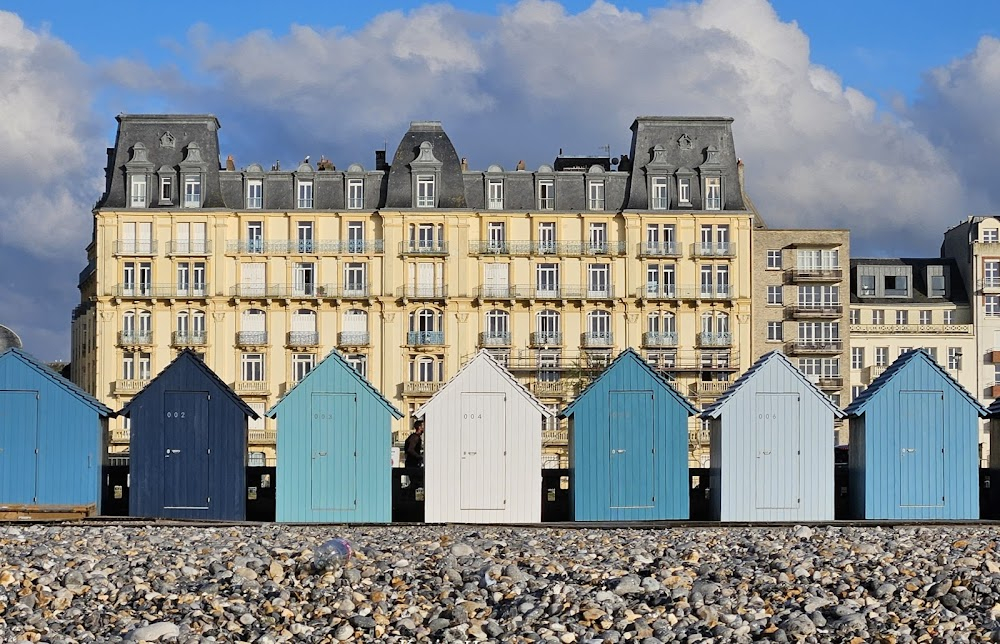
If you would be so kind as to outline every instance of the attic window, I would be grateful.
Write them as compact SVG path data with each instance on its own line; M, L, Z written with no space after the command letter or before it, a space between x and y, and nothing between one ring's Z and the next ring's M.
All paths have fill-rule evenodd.
M859 295L864 296L875 296L875 275L859 275L860 289Z
M932 297L944 297L946 294L946 284L944 275L932 275L930 279L930 290L929 295Z
M886 296L896 295L900 295L904 296L908 294L908 285L907 276L903 275L888 275L884 277L884 292Z

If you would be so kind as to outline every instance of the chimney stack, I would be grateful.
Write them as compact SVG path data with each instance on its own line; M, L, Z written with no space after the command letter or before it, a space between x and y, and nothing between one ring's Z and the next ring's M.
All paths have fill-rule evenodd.
M375 150L375 169L379 171L388 171L388 166L386 162L386 150Z

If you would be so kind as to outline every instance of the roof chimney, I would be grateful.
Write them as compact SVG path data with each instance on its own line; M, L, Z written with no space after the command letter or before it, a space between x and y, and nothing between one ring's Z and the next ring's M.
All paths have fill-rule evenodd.
M388 166L386 162L386 150L375 150L375 170L380 171L388 171Z
M234 159L232 154L228 154L226 162L226 171L235 171L235 164Z

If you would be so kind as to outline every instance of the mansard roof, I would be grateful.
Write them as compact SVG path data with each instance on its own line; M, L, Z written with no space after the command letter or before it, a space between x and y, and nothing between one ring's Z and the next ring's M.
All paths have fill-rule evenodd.
M467 208L463 175L460 160L454 147L439 121L413 121L404 135L394 155L388 175L388 185L385 203L386 208L413 208L413 196L412 173L416 172L426 158L429 167L435 164L431 159L439 161L440 183L436 185L437 209L462 209ZM424 143L430 143L430 150L425 146L421 148Z

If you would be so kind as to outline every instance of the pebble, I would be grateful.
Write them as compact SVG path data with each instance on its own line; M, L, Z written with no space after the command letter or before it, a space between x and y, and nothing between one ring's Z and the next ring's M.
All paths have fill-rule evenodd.
M984 526L867 527L825 526L619 529L477 526L339 526L339 535L351 542L357 555L342 568L317 573L312 567L312 548L330 538L330 526L239 525L234 527L101 525L0 525L0 641L85 642L201 642L376 641L399 644L411 641L515 641L575 644L589 642L656 644L665 643L868 641L886 642L987 641L1000 636L1000 562L994 530Z

